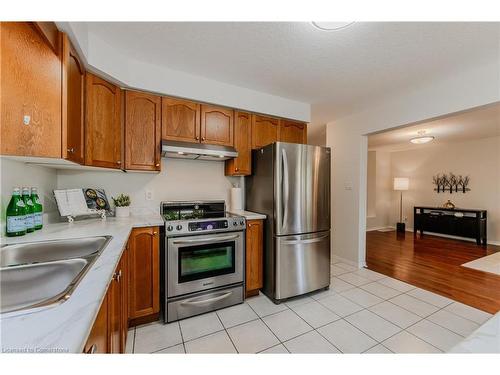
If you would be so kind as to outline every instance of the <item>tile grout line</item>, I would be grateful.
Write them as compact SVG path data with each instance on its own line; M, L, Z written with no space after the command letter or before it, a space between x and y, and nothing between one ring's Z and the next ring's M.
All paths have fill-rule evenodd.
M220 317L217 310L215 313L219 321L224 329L224 330L230 341L236 351L237 354L239 354L239 352L236 346L228 332Z

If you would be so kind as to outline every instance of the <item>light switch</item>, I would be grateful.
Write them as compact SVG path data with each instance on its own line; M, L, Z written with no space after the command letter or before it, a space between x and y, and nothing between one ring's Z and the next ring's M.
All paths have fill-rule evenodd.
M350 182L345 182L344 185L344 189L347 190L352 190L352 183Z
M145 193L145 199L149 201L153 199L153 194L152 190L146 190Z

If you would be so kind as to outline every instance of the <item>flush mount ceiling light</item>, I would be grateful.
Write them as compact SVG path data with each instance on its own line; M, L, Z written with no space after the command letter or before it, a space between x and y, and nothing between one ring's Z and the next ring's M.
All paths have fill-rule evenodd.
M319 29L323 31L335 31L343 29L353 24L354 22L355 21L347 22L321 22L311 21L312 25Z
M416 144L424 144L430 142L436 138L433 136L426 135L426 134L425 130L424 130L417 132L418 136L411 139L410 140L411 143Z

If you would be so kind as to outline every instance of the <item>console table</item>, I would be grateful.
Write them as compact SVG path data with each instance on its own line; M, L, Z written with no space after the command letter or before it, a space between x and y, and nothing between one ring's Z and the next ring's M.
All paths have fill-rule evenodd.
M487 210L464 209L456 208L452 209L433 207L421 207L414 207L414 235L419 231L422 236L424 231L475 239L478 245L487 245Z

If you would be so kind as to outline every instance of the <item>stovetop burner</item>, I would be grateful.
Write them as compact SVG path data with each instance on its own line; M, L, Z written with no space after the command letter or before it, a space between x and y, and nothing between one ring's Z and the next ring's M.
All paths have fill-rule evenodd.
M225 211L225 201L201 201L187 202L183 201L181 202L162 202L161 208L161 212L164 219L167 236L174 235L193 234L193 232L213 232L243 230L246 225L244 218Z

